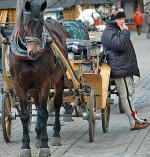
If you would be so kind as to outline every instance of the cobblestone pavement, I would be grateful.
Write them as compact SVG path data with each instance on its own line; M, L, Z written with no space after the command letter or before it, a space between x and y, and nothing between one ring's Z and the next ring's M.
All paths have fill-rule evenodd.
M61 133L62 141L62 146L58 147L51 146L51 137L54 129L50 126L48 126L48 131L50 150L51 148L52 157L150 157L150 127L143 130L137 131L129 131L129 125L128 120L125 114L120 114L117 103L117 99L114 95L115 100L115 104L111 105L111 110L110 125L109 132L105 134L102 131L101 120L97 121L96 124L95 138L93 143L88 143L88 123L81 118L74 118L74 121L66 123L66 121L62 127ZM145 34L138 36L134 33L132 35L136 51L140 69L141 69L141 80L136 79L136 93L134 101L139 111L140 116L146 118L150 121L150 65L149 67L150 59L150 40L148 41ZM12 135L10 143L5 143L3 137L2 132L2 128L0 125L0 157L19 157L19 153L21 145L22 130L21 125L19 119L13 121ZM34 129L35 125L33 123L30 134L31 140L32 157L37 157L39 153L39 150L35 149L34 145L35 139L35 133Z

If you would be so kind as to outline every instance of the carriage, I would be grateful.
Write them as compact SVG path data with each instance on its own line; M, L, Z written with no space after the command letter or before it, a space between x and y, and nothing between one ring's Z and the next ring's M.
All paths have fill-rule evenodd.
M94 41L90 40L88 35L81 24L77 21L65 21L63 25L64 25L66 31L69 35L69 38L66 39L68 51L68 56L69 62L66 60L56 45L54 45L55 50L60 59L67 70L65 80L65 84L66 86L64 92L63 101L63 105L67 108L73 101L75 112L75 116L80 116L84 118L82 119L88 120L89 126L89 140L91 143L94 139L95 121L101 117L102 121L102 126L104 134L108 131L109 123L110 110L109 101L109 89L110 71L110 67L104 63L102 63L103 53L103 49L100 41ZM13 88L11 80L11 76L10 76L8 67L9 43L5 44L3 41L2 50L3 78L6 86L2 90L2 122L3 132L4 138L6 142L10 142L11 134L11 121L20 115L18 115L14 112L13 113L13 108L17 108L19 112L19 103L14 93L13 92ZM49 99L53 100L54 89L50 89ZM10 34L12 27L5 30ZM29 102L32 107L32 101L29 95ZM101 111L101 115L96 112L100 109ZM70 115L65 114L61 116L69 117ZM72 28L77 28L77 26L81 28L76 30ZM33 115L31 109L31 117L36 115ZM74 30L76 34L72 32L69 31ZM31 125L31 119L29 125ZM74 35L72 38L72 34Z
M44 26L47 31L47 33L42 34L42 40L46 43L53 56L54 64L52 69L50 69L52 72L59 67L63 73L65 77L65 85L60 84L62 80L56 84L48 87L48 89L53 89L49 91L49 99L53 100L60 104L61 98L57 99L60 94L60 85L64 88L63 100L63 104L68 104L69 106L72 102L82 110L79 111L76 107L76 115L81 116L88 121L89 129L89 141L93 143L96 120L101 118L97 111L100 109L101 111L103 133L108 131L109 123L110 108L109 103L109 89L110 73L111 69L108 65L102 62L103 56L103 50L100 41L94 41L87 39L78 39L70 38L68 34L70 32L65 32L69 37L65 40L59 40L68 44L68 60L63 53L63 49L55 36L58 36L57 29L61 32L63 28L58 22L49 20L45 21L41 18L39 20L32 18L30 22L39 22ZM14 85L12 82L12 77L10 74L9 64L10 56L14 64L15 61L13 57L18 55L16 53L12 58L10 51L10 45L9 40L5 41L4 39L2 47L2 55L3 77L5 85L2 91L2 121L3 131L4 137L6 142L9 142L11 137L11 121L17 117L21 117L22 122L25 128L24 133L24 139L28 136L28 132L30 124L31 117L34 116L30 107L32 104L32 94L28 92L26 96L28 103L24 101L20 102L19 99L14 90ZM45 109L39 108L43 111L38 111L39 116L41 116L42 124L40 124L40 127L44 126L43 133L40 138L40 146L37 144L41 149L39 154L47 154L44 156L49 156L50 152L47 144L48 140L46 133L45 124L44 114ZM53 145L59 145L61 144L59 132L60 131L59 116L59 108L57 108L55 117L56 119L54 129L54 140ZM21 156L30 156L31 152L28 145L30 140L27 138L26 140L23 140L23 147ZM18 33L15 29L15 34L11 39L11 43L16 44L17 48L15 47L11 47L11 50L20 50L16 42L15 36ZM32 62L38 63L36 56L32 52L28 54L31 57L28 63L33 64ZM24 40L27 40L27 45L39 41L37 38L32 38L27 36ZM16 107L18 115L12 113L12 108ZM29 10L31 9L29 1L26 4L26 9ZM23 61L26 65L26 60L21 61L15 65L22 65ZM41 103L45 104L45 98L41 99ZM29 14L29 11L24 13L28 18ZM43 8L45 8L46 4L45 1L42 5ZM56 94L53 99L53 93L58 93L58 97ZM28 104L28 106L23 107L24 103ZM23 119L28 118L28 123ZM24 115L22 115L21 110L24 111ZM22 40L20 40L20 45L22 44ZM40 71L41 75L39 74L40 77L43 73ZM47 54L49 58L51 54ZM16 60L20 60L19 56ZM83 36L83 31L80 36ZM16 87L18 82L15 82ZM77 50L75 46L78 46ZM38 130L36 130L38 135ZM27 147L27 150L24 149Z

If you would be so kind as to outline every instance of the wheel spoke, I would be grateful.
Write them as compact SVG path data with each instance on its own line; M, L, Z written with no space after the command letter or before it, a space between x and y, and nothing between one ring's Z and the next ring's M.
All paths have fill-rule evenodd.
M9 94L5 93L7 94L4 93L2 96L2 125L4 138L6 142L10 142L11 134L11 119L12 121L11 116L11 107Z
M90 100L89 111L89 120L88 118L89 122L89 141L92 142L93 142L94 138L95 130L95 115L94 117L95 113L95 109L96 111L95 105L96 101L95 103L95 93L92 89L90 96Z

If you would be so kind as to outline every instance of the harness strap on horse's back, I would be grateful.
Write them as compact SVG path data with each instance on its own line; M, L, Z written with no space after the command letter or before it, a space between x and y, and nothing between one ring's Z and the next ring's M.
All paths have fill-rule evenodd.
M48 37L49 44L50 43L52 44L50 45L55 51L60 59L60 60L65 67L68 68L73 82L75 90L78 89L79 89L80 85L81 85L86 92L90 92L91 90L91 88L86 84L85 84L82 82L81 81L77 76L72 67L70 63L64 56L61 50L60 49L52 39L53 38Z
M67 86L69 89L70 96L71 95L73 95L73 91L69 80L66 73L66 68L60 59L57 54L57 52L55 52L55 50L50 47L49 46L48 44L48 47L52 50L53 53L56 60L56 61L53 67L52 72L53 73L55 73L56 66L59 64L62 70L65 77L69 83L69 85Z
M41 19L42 22L48 32L50 37L53 42L55 42L55 43L59 49L60 49L64 52L62 53L65 54L65 50L61 43L55 38L53 34L51 29L49 29L49 28L43 19Z

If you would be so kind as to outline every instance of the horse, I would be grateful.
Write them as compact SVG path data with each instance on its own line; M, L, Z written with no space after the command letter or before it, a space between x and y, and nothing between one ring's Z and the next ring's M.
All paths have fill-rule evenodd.
M53 137L53 141L54 145L60 145L61 143L60 131L61 129L59 117L60 117L60 108L62 104L62 96L64 88L64 71L56 54L53 48L51 48L50 42L47 41L47 37L50 36L55 41L65 57L67 57L66 36L62 26L56 22L47 22L43 20L43 12L46 8L47 4L47 0L40 4L35 0L27 0L21 11L17 12L18 18L19 19L12 34L10 44L11 42L11 49L9 61L10 65L10 70L14 92L17 99L20 103L19 110L20 119L22 124L23 129L22 144L21 150L20 157L30 157L31 155L30 140L28 126L30 115L28 99L28 93L33 97L37 110L37 122L35 127L36 135L36 146L40 148L40 157L46 157L50 156L50 149L48 145L47 124L48 115L47 106L47 102L50 90L53 86L55 90L54 102L55 116L55 123L53 129L54 130Z

